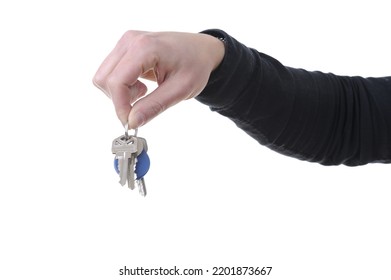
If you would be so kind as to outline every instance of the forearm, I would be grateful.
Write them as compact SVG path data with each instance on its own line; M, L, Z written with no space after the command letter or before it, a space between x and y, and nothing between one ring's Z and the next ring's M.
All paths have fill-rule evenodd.
M206 89L196 98L221 114L230 118L240 127L262 144L278 152L304 160L312 161L327 165L341 164L352 165L359 165L371 162L391 162L391 156L391 82L391 78L377 78L345 77L285 67L275 59L244 46L228 35L219 31L207 31L207 33L220 37L226 37L226 53L222 64L213 72Z

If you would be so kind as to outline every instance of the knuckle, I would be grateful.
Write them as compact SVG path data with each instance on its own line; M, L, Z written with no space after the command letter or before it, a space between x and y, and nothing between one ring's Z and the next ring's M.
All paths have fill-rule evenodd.
M122 39L126 39L124 40L130 39L138 35L136 34L139 34L139 31L132 30L128 30L123 34Z
M106 77L98 73L93 77L92 82L96 87L101 88L105 88L106 81Z
M108 90L110 90L115 89L120 83L120 82L116 76L114 75L110 75L105 81L105 88L106 86Z
M135 41L148 36L149 32L145 32L132 30L127 30L122 36L120 39L120 41L129 42Z
M133 47L139 51L143 51L147 49L151 46L153 45L154 36L152 33L148 32L141 32L135 33L132 31L127 31L130 33L126 36L130 39L128 39L132 47Z

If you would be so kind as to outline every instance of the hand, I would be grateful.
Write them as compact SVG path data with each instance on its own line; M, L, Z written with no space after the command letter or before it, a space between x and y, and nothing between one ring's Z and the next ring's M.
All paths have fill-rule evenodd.
M218 39L206 34L171 32L157 32L127 31L122 37L112 51L102 63L93 79L93 83L112 99L118 117L123 124L129 123L129 128L136 128L143 125L170 107L183 100L195 97L205 88L211 73L221 62L225 52L223 43ZM138 78L143 78L156 81L159 87L146 96L147 88Z

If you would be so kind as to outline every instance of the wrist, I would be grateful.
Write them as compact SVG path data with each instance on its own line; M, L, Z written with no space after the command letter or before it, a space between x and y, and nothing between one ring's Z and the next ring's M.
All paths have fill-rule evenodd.
M225 42L225 37L223 34L215 33L211 33L207 32L210 30L201 32L201 34L207 35L204 37L208 40L210 53L213 61L213 66L212 71L213 71L220 65L224 58L226 49Z

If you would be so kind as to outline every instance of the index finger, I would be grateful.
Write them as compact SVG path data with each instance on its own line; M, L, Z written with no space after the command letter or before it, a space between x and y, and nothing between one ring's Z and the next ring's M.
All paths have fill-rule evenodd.
M140 31L126 31L114 48L104 60L99 67L93 78L93 84L103 91L108 95L110 95L107 86L108 79L112 72L121 60L123 56L127 53L129 47L129 43L132 42L133 38L144 32Z
M154 69L158 61L157 54L154 50L154 46L149 35L140 34L131 41L126 52L108 76L106 84L107 89L112 99L118 116L123 123L126 123L131 108L131 104L135 102L138 98L146 92L146 87L140 82L138 82L138 78Z

